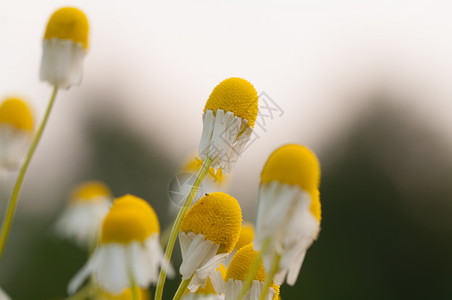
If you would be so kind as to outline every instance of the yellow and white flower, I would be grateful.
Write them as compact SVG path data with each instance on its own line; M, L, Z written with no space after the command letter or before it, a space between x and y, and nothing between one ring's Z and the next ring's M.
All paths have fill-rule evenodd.
M274 279L276 283L281 284L286 278L289 285L295 284L307 250L317 237L320 231L321 211L319 196L320 166L316 157L308 148L295 144L291 144L280 147L271 154L266 163L261 174L258 207L256 222L255 248L259 251L266 241L271 240L268 251L262 255L266 269L270 268L272 261L276 254L281 256L280 264Z
M55 230L58 236L71 240L81 247L91 249L96 245L103 220L107 213L113 201L113 196L109 188L104 183L97 181L86 182L77 186L72 193L69 202L58 219L55 225Z
M80 85L82 79L83 67L83 63L88 47L88 43L89 23L84 13L77 8L69 7L64 7L54 12L48 22L43 41L43 51L40 72L40 80L49 82L51 85L66 89L74 85Z
M128 288L135 286L146 288L157 281L159 266L167 267L170 276L173 271L163 257L159 242L159 235L160 229L157 216L151 206L143 199L130 195L125 195L115 200L109 212L103 221L100 239L100 243L86 264L74 277L69 284L68 291L71 295L79 288L85 279L91 275L95 284L112 294L119 294Z
M251 243L239 249L232 259L228 267L226 277L226 281L223 288L225 296L225 300L236 300L241 292L243 285L254 262L258 255L258 252L254 250L252 242ZM263 263L261 262L255 274L250 288L246 293L243 299L246 300L258 300L264 288L264 283L266 278L266 274ZM273 284L269 289L266 300L278 299L279 293L279 286Z
M133 296L132 289L128 287L125 291L118 295L114 295L108 292L101 289L98 289L94 299L99 300L133 300ZM135 300L150 300L149 290L145 289L137 289L137 299Z
M203 121L203 130L199 147L199 155L202 160L212 159L212 166L216 169L222 169L224 174L229 174L235 163L251 137L258 112L258 96L256 91L252 84L245 80L240 78L228 78L216 86L210 95L204 108Z
M7 98L0 106L0 170L14 170L20 167L30 144L33 136L34 120L30 108L23 100L16 98Z
M179 238L183 261L180 267L180 271L183 280L188 280L192 278L188 287L190 291L195 292L199 286L205 287L208 277L210 277L215 290L224 281L217 270L222 261L226 259L229 254L233 249L239 237L242 218L240 207L236 199L229 195L221 192L217 192L205 196L192 206L183 220L180 230Z

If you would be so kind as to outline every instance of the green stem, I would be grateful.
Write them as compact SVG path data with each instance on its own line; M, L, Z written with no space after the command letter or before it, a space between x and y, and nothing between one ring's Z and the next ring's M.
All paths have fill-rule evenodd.
M271 237L269 237L264 240L260 251L258 255L255 259L250 269L247 277L243 284L242 288L238 297L237 300L242 300L244 297L246 293L250 288L253 280L257 271L262 260L263 255L265 255L268 250L269 247L271 242Z
M133 280L132 281L131 289L132 293L132 300L137 300L139 299L138 294L137 286Z
M207 158L203 163L191 188L189 193L186 198L182 207L177 216L172 228L169 240L166 249L165 253L165 257L169 263L174 247L182 221L186 214L189 209L195 195L202 181L210 167L212 163L212 158ZM156 289L155 296L154 300L161 300L166 277L166 270L163 266L160 272Z
M184 294L187 289L188 286L191 280L191 277L190 279L184 280L182 280L176 293L173 298L173 300L180 300Z
M268 273L265 281L263 290L259 299L260 300L264 300L266 297L269 291L269 289L273 282L274 277L279 267L280 260L282 256L276 253L272 262L272 264Z
M0 239L0 259L1 259L6 242L10 229L17 203L18 198L23 181L29 164L39 142L47 122L57 94L58 88L59 87L55 86L52 93L50 100L43 119L41 124L33 140L28 152L25 160L21 168L13 190L13 192L6 211L4 220L3 221L1 234Z

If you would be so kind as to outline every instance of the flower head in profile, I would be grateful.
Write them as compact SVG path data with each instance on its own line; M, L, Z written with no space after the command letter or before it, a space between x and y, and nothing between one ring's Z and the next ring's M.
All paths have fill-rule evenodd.
M108 292L115 295L122 293L128 288L135 286L146 288L157 281L159 267L163 265L167 268L169 273L173 273L164 258L159 242L159 235L160 229L157 216L151 206L143 199L130 195L125 195L115 200L110 210L103 221L99 244L86 264L74 277L71 281L68 288L70 295L78 289L85 279L91 275L95 283Z
M103 220L109 209L113 201L113 196L107 185L98 181L89 181L81 184L75 187L67 204L55 225L55 231L59 236L73 241L82 248L92 249L96 245Z
M82 80L83 63L88 47L88 42L89 24L85 15L81 10L71 7L63 7L53 13L48 22L44 36L43 43L43 50L40 73L40 79L60 88L69 88L74 85L79 85Z
M199 148L199 155L202 160L212 159L212 167L223 170L224 175L230 173L235 163L251 137L258 112L258 95L253 85L244 79L232 77L225 80L216 86L210 95L204 108L203 121L203 130Z
M251 243L239 249L232 259L228 267L224 286L225 300L235 300L238 296L253 264L258 255L258 252L254 250L252 242ZM261 261L254 276L250 290L248 290L243 299L248 300L258 300L264 288L264 283L266 278L266 274L263 263ZM270 300L273 299L278 299L279 293L279 286L273 283L272 287L269 288L269 292L266 299Z
M216 270L221 262L226 259L229 254L234 248L239 236L242 218L240 207L236 199L229 195L221 192L217 192L205 196L192 206L183 220L180 230L179 237L183 261L180 267L180 272L184 281L192 278L189 288L193 293L200 286L204 287L209 276L215 289L223 280Z
M18 168L21 164L24 158L33 136L34 120L30 109L26 102L18 98L7 98L0 106L0 170L13 170Z
M296 281L307 250L317 237L320 230L321 210L319 196L320 167L316 156L306 147L294 144L281 146L273 152L268 159L261 174L261 180L259 190L259 199L256 226L255 246L258 251L266 240L271 240L269 250L263 254L264 266L269 269L275 254L281 255L279 267L274 279L278 284L282 283L287 275L287 283L293 285Z

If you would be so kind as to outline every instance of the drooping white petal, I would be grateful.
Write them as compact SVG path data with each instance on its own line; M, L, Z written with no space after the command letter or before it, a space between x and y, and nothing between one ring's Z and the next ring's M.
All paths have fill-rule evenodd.
M240 280L229 279L225 284L225 300L236 300L243 287L243 282ZM265 285L264 282L253 280L250 289L248 290L243 298L245 300L259 300L261 294ZM274 289L270 287L265 300L271 300L276 293Z
M18 129L8 124L0 124L0 171L13 171L18 169L22 163L24 159L32 138L31 134L23 130Z

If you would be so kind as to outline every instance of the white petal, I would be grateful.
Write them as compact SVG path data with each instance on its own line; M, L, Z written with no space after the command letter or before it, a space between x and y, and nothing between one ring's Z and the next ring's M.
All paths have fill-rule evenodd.
M98 268L94 272L94 280L103 288L107 291L113 294L118 294L131 285L128 272L125 246L121 244L109 243L110 244L101 245L103 251Z

